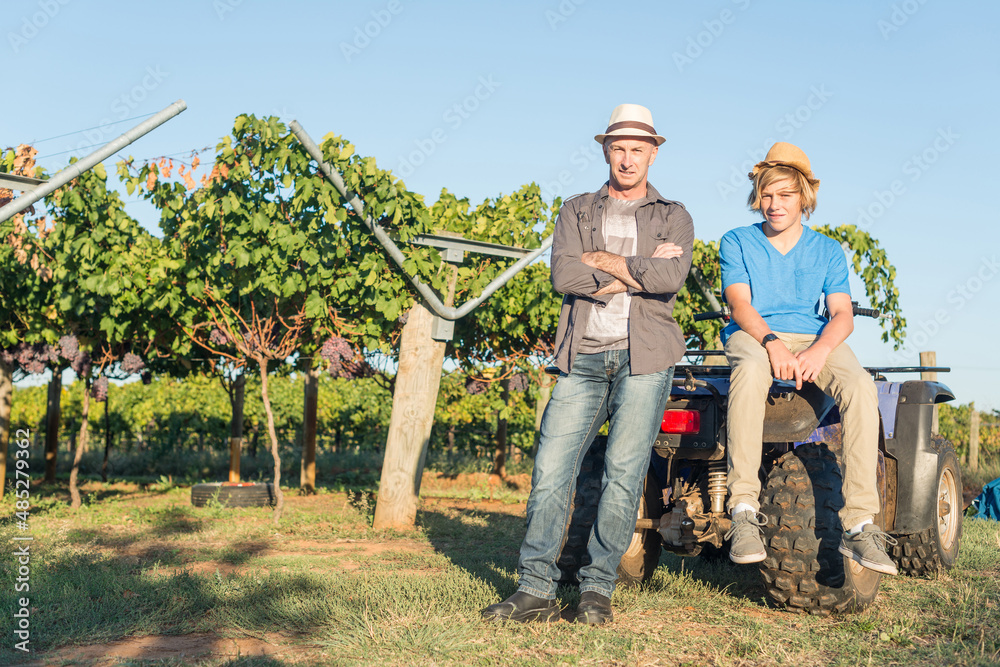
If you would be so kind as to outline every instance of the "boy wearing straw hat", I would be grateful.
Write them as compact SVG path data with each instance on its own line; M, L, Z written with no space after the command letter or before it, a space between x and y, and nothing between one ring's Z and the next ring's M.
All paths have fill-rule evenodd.
M617 567L633 535L644 476L648 468L651 449L671 387L674 364L680 360L686 345L672 314L676 294L688 276L694 235L692 219L681 203L663 198L646 178L664 138L656 133L648 108L627 104L616 107L605 132L594 137L603 147L611 178L600 190L568 199L562 206L555 228L551 264L551 283L564 297L556 339L556 364L561 371L543 417L527 512L527 532L520 552L518 592L481 612L485 620L554 621L561 617L555 594L560 574L557 564L577 478L584 455L605 421L609 426L601 500L588 545L591 562L579 570L581 596L575 619L579 622L597 624L613 620L610 599L615 587Z
M847 263L839 243L801 224L815 209L819 180L814 178L807 155L796 146L779 141L749 175L754 186L748 200L749 207L765 216L763 222L727 232L720 244L723 294L731 309L732 322L721 332L726 354L732 368L728 413L728 464L729 508L732 518L730 559L737 563L761 562L766 556L760 528L768 519L759 513L761 444L766 397L773 379L794 381L798 389L805 382L812 382L835 399L841 414L843 430L843 508L838 512L845 531L838 550L864 567L892 575L898 571L884 549L895 541L873 523L881 508L876 487L879 416L875 384L845 342L853 329L853 308L849 291ZM824 300L829 317L821 315Z

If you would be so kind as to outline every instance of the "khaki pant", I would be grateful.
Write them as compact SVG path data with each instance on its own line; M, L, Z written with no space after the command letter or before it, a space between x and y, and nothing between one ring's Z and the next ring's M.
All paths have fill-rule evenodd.
M877 391L872 379L846 344L841 344L831 352L815 383L823 391L834 398L841 414L843 434L843 493L845 504L839 513L843 528L849 530L863 521L870 520L881 510L877 492L877 466L879 421ZM753 337L742 331L736 331L727 342L724 349L732 369L728 413L728 463L729 511L742 502L758 509L761 487L758 474L762 458L762 437L766 397L773 378L767 352ZM809 347L818 337L813 335L774 332L794 355Z

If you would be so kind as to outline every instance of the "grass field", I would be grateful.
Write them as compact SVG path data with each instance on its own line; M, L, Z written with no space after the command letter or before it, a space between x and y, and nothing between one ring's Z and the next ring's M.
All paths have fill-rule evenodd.
M4 614L0 660L3 664L126 665L467 665L983 665L1000 663L1000 523L966 519L960 560L955 570L931 579L884 578L877 602L861 613L824 618L796 615L769 606L754 568L664 555L652 580L640 590L617 590L613 602L616 619L611 626L483 624L478 609L515 591L517 554L524 529L525 479L520 486L489 486L484 475L426 477L417 530L409 533L377 532L370 528L373 500L370 492L325 492L307 497L287 490L285 517L275 528L266 509L193 508L189 488L127 483L84 485L86 506L76 513L66 508L66 488L32 488L30 583L31 656L14 650L12 615ZM4 609L16 610L15 559L8 550L2 570ZM0 536L8 546L19 532L9 514L0 525ZM563 588L559 599L571 614L579 595Z

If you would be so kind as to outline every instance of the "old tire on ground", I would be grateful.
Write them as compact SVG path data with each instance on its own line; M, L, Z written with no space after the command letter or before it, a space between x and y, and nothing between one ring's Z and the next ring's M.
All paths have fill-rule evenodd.
M781 457L768 476L761 503L761 512L767 515L768 523L763 530L768 556L759 566L770 598L791 610L820 615L861 609L871 603L877 594L882 574L861 567L838 552L842 531L838 511L844 506L841 470L837 462L838 449L825 443L812 443L802 445Z
M203 507L215 498L223 506L230 507L255 507L272 506L276 502L272 483L242 483L238 484L226 483L203 483L193 485L191 489L191 504L197 507Z
M604 467L604 461L607 445L606 436L599 435L584 458L578 478L562 549L557 562L561 574L560 583L575 585L579 583L578 571L590 562L587 546L593 524L596 519ZM650 578L658 563L661 547L660 535L654 530L642 529L635 532L631 543L617 570L619 586L635 585ZM651 471L646 478L640 512L647 511L646 516L658 518L662 510L659 491L651 480L656 478Z
M957 559L962 529L963 506L961 472L957 456L952 445L942 437L934 436L933 445L938 454L937 488L927 491L936 491L935 515L930 528L916 533L903 535L893 534L899 543L892 548L891 555L901 573L912 575L926 575L949 569L954 566Z

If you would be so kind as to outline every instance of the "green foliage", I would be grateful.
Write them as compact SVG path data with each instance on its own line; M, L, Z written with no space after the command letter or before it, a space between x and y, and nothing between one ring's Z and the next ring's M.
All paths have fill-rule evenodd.
M455 336L447 352L469 370L477 364L511 363L534 355L549 356L552 352L562 297L552 289L547 264L537 262L525 268L466 317L456 322ZM528 249L539 248L543 239L553 232L555 216L541 197L539 186L531 184L510 195L488 199L472 210L467 199L459 199L445 190L430 210L438 230L481 241ZM479 296L488 284L517 260L474 254L457 269L455 306Z
M717 306L711 303L705 293L706 289L713 295L721 294L721 271L718 260L719 242L695 239L692 254L692 271L687 277L684 285L678 293L673 315L689 343L689 347L696 343L703 349L719 349L718 337L725 323L720 318L698 322L693 321L694 314L716 310ZM701 272L705 286L700 285L693 273L696 270Z
M885 343L892 340L895 350L902 346L905 333L906 321L902 315L898 298L899 290L895 285L896 269L888 260L886 253L880 246L878 241L867 232L852 225L845 224L834 228L825 225L815 226L814 230L844 244L853 251L852 263L856 274L860 277L865 287L870 306L881 311L884 317L879 320L883 330L882 339Z
M973 404L940 404L938 408L939 412L939 433L952 443L960 457L967 458L969 453L971 413L975 408ZM990 412L980 412L980 426L979 453L980 461L1000 461L1000 409Z
M45 217L36 214L33 206L26 211L0 223L0 287L0 349L12 347L20 343L35 343L55 340L59 335L57 317L51 305L50 259L42 247L42 241L49 231ZM45 177L43 171L34 167L34 148L19 145L18 149L8 148L0 154L0 172L17 174L33 177ZM0 188L0 206L14 198L15 192Z
M337 327L333 313L337 278L349 269L335 251L339 241L336 228L326 223L326 212L340 206L335 190L307 169L308 158L294 147L284 125L273 117L263 119L242 115L234 121L233 134L220 140L211 174L203 178L201 187L194 187L193 172L199 162L177 168L185 182L170 181L172 165L163 160L136 168L129 162L119 163L119 173L130 193L138 188L161 212L161 224L169 263L169 280L161 281L157 303L180 334L170 347L171 354L191 355L192 344L243 364L249 350L276 350L288 335L310 341ZM209 337L213 329L221 329L235 346L211 341Z
M495 441L498 416L506 416L508 420L508 443L526 453L530 451L534 441L534 399L529 392L511 391L508 404L505 408L502 398L501 382L490 382L486 393L471 395L466 389L466 374L460 371L445 374L442 378L437 402L431 446L439 451L450 448L450 452L465 452L481 455L491 452Z
M137 382L109 386L109 402L114 451L127 458L152 452L162 463L166 457L182 459L200 450L227 452L231 411L228 397L215 377L193 374L180 379L162 375L148 385ZM317 414L317 441L320 451L348 451L375 452L384 448L390 416L392 396L374 377L351 380L333 378L324 373L320 378ZM453 443L452 453L484 454L492 449L498 412L502 407L499 383L493 383L486 394L468 395L463 372L453 372L443 377L430 444L431 452L443 452ZM302 444L303 394L302 374L271 377L269 392L282 449L287 452L298 451ZM508 440L527 453L534 441L534 399L529 392L510 392ZM44 428L47 387L15 388L11 420L40 433ZM260 394L260 380L248 375L243 423L245 452L257 441L266 442L266 418ZM83 382L75 382L62 388L61 433L63 443L77 431L82 417ZM92 442L104 442L104 410L91 410L88 418Z
M45 316L60 325L49 327L49 342L55 342L58 333L75 333L82 349L89 351L97 366L104 366L135 347L145 352L162 332L151 298L156 285L164 281L165 275L156 260L160 256L159 243L125 212L123 203L117 191L107 189L106 172L101 164L45 198L48 209L55 221L55 227L44 240L43 248L52 266L51 302L56 308Z

